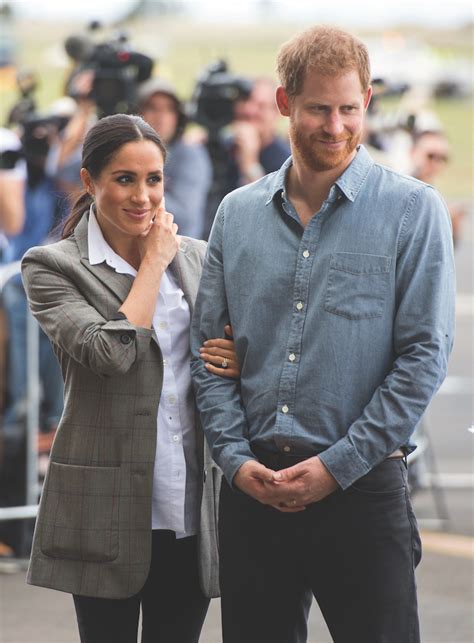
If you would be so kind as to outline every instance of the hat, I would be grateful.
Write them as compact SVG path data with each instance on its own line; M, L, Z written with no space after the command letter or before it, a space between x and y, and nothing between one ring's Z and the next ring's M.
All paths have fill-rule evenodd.
M177 95L177 93L173 85L168 81L162 78L154 77L140 84L137 90L137 95L138 103L142 104L155 94L160 93L165 94L174 99L179 107L181 107L181 103Z

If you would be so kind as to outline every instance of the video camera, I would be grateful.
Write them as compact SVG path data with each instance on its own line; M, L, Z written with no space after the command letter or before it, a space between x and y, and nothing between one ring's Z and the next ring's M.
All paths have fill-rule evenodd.
M28 169L28 180L31 185L43 177L44 165L52 137L64 128L70 117L54 115L42 115L38 113L34 96L37 88L37 78L31 70L22 70L17 75L17 84L20 91L20 97L8 114L7 126L16 125L21 125L21 140L22 146L21 150L7 150L0 156L0 169L13 169L20 158L25 158Z
M64 45L67 54L76 63L76 67L71 75L67 84L67 93L74 98L89 98L96 103L99 117L133 111L136 106L136 89L138 84L148 79L151 75L153 67L153 61L150 57L130 49L127 33L121 32L108 41L97 43L87 35L72 35L67 38ZM74 81L78 75L85 70L93 70L92 88L89 94L85 96L77 92L74 87ZM89 27L90 31L100 28L100 23L94 22Z
M234 105L237 100L248 98L252 90L252 83L249 79L229 73L226 61L220 60L209 65L199 77L190 102L189 111L189 116L192 120L206 128L209 134L209 140L213 140L218 137L220 130L233 121L234 117Z

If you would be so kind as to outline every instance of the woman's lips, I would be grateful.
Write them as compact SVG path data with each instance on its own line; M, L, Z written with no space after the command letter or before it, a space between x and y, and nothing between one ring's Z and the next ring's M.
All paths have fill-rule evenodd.
M127 215L137 220L141 220L145 218L148 214L150 210L140 210L124 209Z

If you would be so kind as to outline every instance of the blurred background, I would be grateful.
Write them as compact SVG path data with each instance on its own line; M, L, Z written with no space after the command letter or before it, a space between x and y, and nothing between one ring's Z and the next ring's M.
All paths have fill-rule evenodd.
M305 0L240 0L239 4L212 0L109 0L68 3L56 0L0 2L0 637L0 643L67 643L78 640L71 597L26 586L24 579L38 497L62 404L62 382L48 342L29 317L18 271L21 256L29 247L55 240L79 183L81 141L96 118L116 112L140 113L164 137L171 154L166 172L167 208L173 212L183 233L206 239L218 202L226 192L277 168L289 153L285 120L279 117L274 107L275 57L281 43L308 25L327 22L349 30L366 42L371 56L374 91L363 140L376 160L436 186L445 199L452 219L458 279L456 342L448 376L418 429L418 448L410 463L410 482L415 508L423 533L424 555L418 574L423 641L427 643L467 643L474 641L473 564L474 553L473 484L474 295L473 192L473 7L469 0L441 4L361 0L357 3L327 3ZM213 601L201 640L212 643L220 641L218 601ZM326 643L331 641L316 605L311 613L310 642ZM197 204L191 217L189 203Z

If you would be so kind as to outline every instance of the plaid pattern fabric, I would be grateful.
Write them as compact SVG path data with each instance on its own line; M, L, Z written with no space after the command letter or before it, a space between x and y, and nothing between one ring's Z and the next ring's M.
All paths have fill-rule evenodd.
M70 238L48 246L32 248L22 261L22 275L30 306L34 315L50 339L61 366L65 383L64 411L53 444L49 469L45 480L36 527L28 576L28 583L82 595L107 598L126 598L138 592L146 581L151 557L151 501L156 435L156 420L163 375L162 356L154 331L136 327L125 319L118 319L117 311L131 288L132 278L118 274L105 264L91 266L88 261L87 220L85 215ZM219 595L216 526L216 491L219 486L220 470L215 469L214 475L204 475L200 535L200 567L203 590L208 597ZM205 249L205 242L184 238L171 267L185 295L192 313ZM213 468L198 420L196 426L202 467Z

